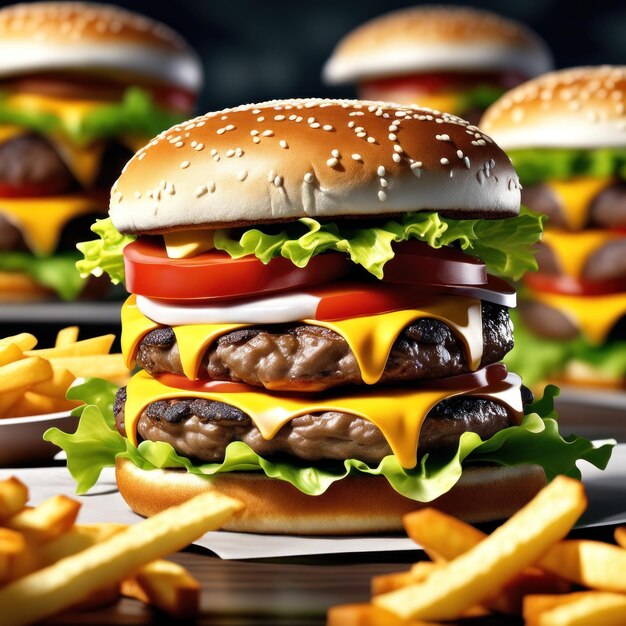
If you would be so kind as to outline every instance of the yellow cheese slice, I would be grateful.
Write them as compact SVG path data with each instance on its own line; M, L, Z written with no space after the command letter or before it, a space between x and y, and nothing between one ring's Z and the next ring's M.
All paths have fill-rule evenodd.
M287 423L300 415L330 411L342 412L361 417L373 423L381 430L402 467L409 468L416 466L419 435L423 422L430 410L444 399L466 394L489 398L490 390L471 387L459 388L454 390L375 387L371 389L340 393L321 397L276 393L250 388L250 392L204 392L178 389L166 386L142 371L133 376L127 387L127 398L125 406L125 424L127 435L134 445L138 445L137 426L140 415L148 404L161 400L176 398L199 398L227 403L249 415L265 439L269 440ZM519 385L504 381L494 386L494 399L508 406L518 415L522 409Z
M16 125L0 125L0 143L4 143L19 136L23 135L28 134L29 131L23 127Z
M92 212L106 212L102 202L90 197L78 195L28 198L0 198L0 211L14 226L20 230L29 248L36 254L43 255L52 253L56 248L63 227L73 218Z
M58 134L47 135L47 137L59 155L63 160L78 182L85 188L92 188L100 171L103 155L106 145L104 141L99 141L93 142L87 145L79 145L71 141L67 138Z
M196 231L183 231L167 233L163 235L167 256L174 259L189 258L210 250L214 248L214 230L198 230Z
M549 229L544 232L542 243L546 244L552 251L562 272L574 278L580 278L583 274L588 259L599 249L609 242L626 239L624 234L603 230L591 230L575 232L570 232L553 229Z
M577 231L582 230L588 222L589 208L594 198L604 189L613 184L614 179L609 177L601 178L581 176L565 180L555 180L547 181L546 184L560 200L564 210L564 215L566 222L571 229Z
M626 293L613 294L596 296L578 296L555 294L544 292L532 291L532 299L558 310L572 321L588 341L593 344L600 345L605 342L607 337L615 325L626 313Z
M476 370L480 366L483 350L481 305L480 300L455 296L442 296L433 299L420 308L330 322L311 320L303 320L307 324L329 328L344 338L354 353L365 384L375 384L382 375L392 346L404 328L416 320L424 318L437 319L449 325L463 343L471 369ZM176 336L182 366L186 377L192 380L197 379L202 358L207 348L220 336L252 324L199 324L172 327ZM122 351L128 367L133 367L137 347L143 336L160 325L145 317L138 309L135 296L130 296L122 307Z

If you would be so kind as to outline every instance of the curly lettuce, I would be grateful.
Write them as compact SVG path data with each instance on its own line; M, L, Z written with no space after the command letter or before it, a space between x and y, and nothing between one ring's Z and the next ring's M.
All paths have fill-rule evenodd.
M626 181L626 148L571 149L563 148L542 148L540 149L514 149L507 152L518 174L523 185L530 186L538 184L551 179L559 179L564 180L578 176L605 177L614 176Z
M381 280L384 275L384 264L394 256L393 244L411 239L422 241L434 248L457 245L469 255L482 259L491 273L516 280L529 270L535 270L537 266L531 246L541 238L544 217L523 209L518 217L489 220L482 219L456 220L443 217L437 213L425 212L408 213L399 218L380 222L358 222L322 223L312 218L303 218L291 223L274 227L245 229L234 234L231 230L215 230L214 245L234 258L252 255L267 265L273 258L281 256L290 259L297 267L305 267L313 256L329 251L345 252L353 262ZM76 264L82 275L108 273L115 284L123 280L123 247L135 238L119 234L109 219L97 221L92 229L101 239L77 245L86 257Z
M96 483L103 467L114 466L117 458L127 459L142 469L177 469L204 477L210 481L212 476L228 472L258 472L275 479L288 482L305 494L313 496L324 493L333 483L349 475L362 474L384 477L397 492L410 499L428 502L449 491L459 479L464 468L476 464L493 464L503 466L538 464L544 467L548 480L559 474L580 478L576 462L582 459L602 469L606 467L612 451L612 443L596 445L584 437L569 436L565 438L559 434L553 398L559 393L556 387L548 387L543 398L530 406L520 425L506 428L484 442L476 433L463 433L456 449L446 454L425 454L414 469L402 468L394 456L386 456L379 464L370 464L354 459L348 459L339 467L320 467L272 461L261 457L243 442L231 442L226 449L225 458L221 463L196 464L176 452L172 446L164 442L142 441L137 448L115 429L112 406L116 386L104 381L90 378L85 384L71 388L68 397L84 401L86 405L74 410L81 418L74 434L65 433L56 428L48 429L43 438L66 451L69 471L77 482L77 493L85 493Z

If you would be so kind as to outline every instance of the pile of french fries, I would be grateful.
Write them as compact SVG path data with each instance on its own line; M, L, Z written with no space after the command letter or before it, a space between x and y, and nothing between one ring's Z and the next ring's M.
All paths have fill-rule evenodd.
M404 520L406 531L425 551L432 560L419 562L408 571L375 577L372 582L372 603L337 606L328 612L327 626L425 626L492 614L521 615L528 626L618 626L626 624L626 528L619 528L615 533L616 545L587 540L563 540L586 508L586 499L582 483L565 477L557 477L524 508L489 535L455 518L428 508L407 515Z
M120 353L109 354L115 336L110 334L78 341L79 327L73 326L60 330L53 348L35 350L37 338L28 332L0 339L0 418L17 417L46 414L69 410L81 403L66 399L66 393L77 377L99 377L122 385L128 378L129 372Z
M185 547L208 531L218 529L243 506L238 501L216 493L206 493L133 526L113 524L77 525L76 520L81 504L63 495L55 496L35 507L27 506L29 496L27 486L14 477L0 482L0 623L4 626L27 626L67 609L93 610L117 601L121 595L137 599L158 609L176 619L194 618L199 612L200 585L181 565L161 558Z

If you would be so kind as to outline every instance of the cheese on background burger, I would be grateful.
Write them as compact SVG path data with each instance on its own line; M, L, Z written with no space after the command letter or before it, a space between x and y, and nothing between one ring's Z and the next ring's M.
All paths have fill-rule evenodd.
M548 379L592 386L625 387L626 377L626 68L605 66L576 68L552 73L525 84L508 93L487 111L481 123L508 153L519 173L523 185L522 202L528 207L548 216L548 226L538 253L539 271L525 277L525 300L520 309L524 325L517 330L525 335L510 359L531 384Z
M120 492L134 510L147 516L206 487L220 489L246 501L246 513L228 527L241 531L319 534L363 533L401 529L401 514L431 501L466 518L483 521L510 515L555 473L576 473L575 462L581 457L603 466L610 452L580 438L574 446L560 438L551 406L552 391L538 404L500 361L514 344L507 308L515 305L515 291L495 273L515 278L536 265L530 249L541 233L541 218L519 213L520 192L516 174L504 152L479 130L459 118L425 109L383 103L310 99L276 101L210 113L165 131L136 154L112 189L110 218L93 226L102 239L79 245L86 258L78 264L84 273L106 271L132 293L122 310L122 344L127 363L140 369L112 401L112 390L93 381L77 392L88 404L75 435L52 431L46 436L67 451L68 465L83 492L93 484L102 465L116 465Z
M126 160L154 134L189 115L202 82L200 62L182 38L164 25L134 13L102 4L47 2L10 6L0 10L0 301L42 298L55 294L65 299L74 299L85 285L74 271L76 241L84 237L94 214L104 213L108 191Z
M521 24L487 11L451 6L424 6L398 10L373 19L351 32L340 41L324 68L323 76L327 84L358 83L359 97L420 105L455 114L474 121L478 120L482 111L507 90L522 82L553 68L552 57L546 45L537 35Z

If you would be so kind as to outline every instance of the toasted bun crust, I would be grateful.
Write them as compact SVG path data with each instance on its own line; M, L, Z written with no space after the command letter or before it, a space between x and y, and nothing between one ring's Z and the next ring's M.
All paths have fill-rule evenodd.
M423 210L438 210L456 217L507 217L519 213L520 194L517 176L506 154L477 128L460 118L428 109L367 101L306 99L266 102L210 113L165 131L132 158L111 191L110 215L116 228L126 234L287 221L303 217L373 216Z
M424 71L440 70L455 71L483 71L516 70L530 77L549 71L553 66L552 56L545 43L534 33L519 23L486 11L450 6L423 6L395 11L369 21L350 33L338 44L323 70L323 79L332 84Z
M196 54L178 34L163 24L135 13L110 5L75 2L41 2L37 3L12 5L0 11L0 78L27 72L74 70L86 69L91 70L123 71L155 79L197 92L202 85L202 67Z
M465 470L459 482L445 495L432 502L424 504L407 499L393 490L384 477L350 477L334 483L324 494L315 497L305 495L288 483L250 473L219 474L211 480L176 470L141 470L128 459L117 459L116 476L121 495L135 512L147 517L210 489L214 489L245 502L245 511L225 526L225 530L273 534L335 535L402 531L402 515L424 506L433 506L470 522L477 523L507 518L529 501L547 483L544 471L539 466L499 467L472 467Z
M555 147L575 148L622 147L626 145L626 66L602 66L598 67L583 67L553 72L514 88L493 104L485 113L480 124L483 129L491 134L504 149Z

